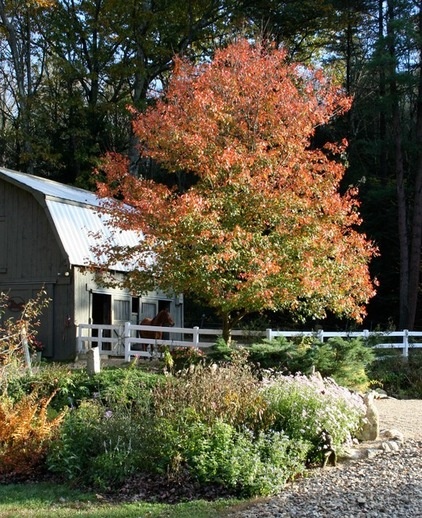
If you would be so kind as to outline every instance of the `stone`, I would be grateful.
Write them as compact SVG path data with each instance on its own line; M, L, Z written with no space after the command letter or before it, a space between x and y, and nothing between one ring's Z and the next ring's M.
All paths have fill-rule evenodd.
M395 429L390 429L392 430L381 430L380 435L383 439L392 440L399 443L404 443L404 434L401 432Z
M100 372L101 368L100 354L99 347L92 347L87 353L87 372L91 375L96 374Z
M384 451L388 453L389 451L390 453L391 449L389 442L384 441L384 442L381 443L381 447Z
M375 398L380 399L384 399L388 398L388 396L387 392L380 388L378 388L374 390L375 394L374 393Z
M362 441L373 441L377 439L379 435L379 414L374 402L374 393L369 391L363 398L364 403L366 407L366 414L364 418L364 423L361 430L357 435L358 439Z
M400 447L396 441L391 440L387 442L391 451L395 451L396 452L400 450Z
M339 459L341 460L345 459L346 460L353 460L362 459L367 457L367 451L363 449L353 448L343 448L343 449L339 454Z
M368 448L367 451L367 458L370 459L377 457L381 452L382 454L382 450L374 448Z

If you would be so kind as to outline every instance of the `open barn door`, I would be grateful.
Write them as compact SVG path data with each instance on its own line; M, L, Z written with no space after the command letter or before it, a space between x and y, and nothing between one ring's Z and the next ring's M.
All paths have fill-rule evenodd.
M92 296L92 324L111 324L111 295L107 294L93 293Z

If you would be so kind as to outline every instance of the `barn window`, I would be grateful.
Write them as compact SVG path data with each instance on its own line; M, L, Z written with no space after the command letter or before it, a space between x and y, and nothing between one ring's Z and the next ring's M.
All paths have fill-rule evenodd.
M153 318L156 316L157 312L157 302L142 302L141 313L141 319L146 318Z
M115 299L114 302L114 320L125 321L129 321L130 319L130 301L128 300L123 300Z

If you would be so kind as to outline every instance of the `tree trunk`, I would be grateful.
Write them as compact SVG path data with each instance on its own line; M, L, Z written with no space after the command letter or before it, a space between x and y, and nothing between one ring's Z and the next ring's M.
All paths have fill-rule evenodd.
M385 180L387 177L387 153L386 146L387 124L386 114L384 109L381 108L379 122L379 139L380 143L379 164L380 178ZM386 96L386 79L385 70L383 64L383 60L381 60L379 64L379 94L383 105L384 105ZM380 41L382 41L384 34L383 0L379 0L378 13L378 36Z
M414 192L413 215L411 230L411 236L409 265L408 310L408 329L413 329L415 324L418 297L420 280L421 256L422 234L422 40L419 38L419 76L417 106L416 112L417 116L416 125L416 147L417 153ZM419 36L422 37L422 8L419 9Z
M21 43L21 49L19 43L19 38L16 28L9 18L5 2L0 1L0 18L3 25L5 37L10 53L10 64L15 75L16 85L15 101L18 107L18 124L21 129L21 144L23 152L21 158L25 171L31 175L34 171L34 164L32 152L31 125L30 100L33 94L32 87L31 59L30 40L31 37L29 16L24 14L26 18L26 22L21 22L22 33L26 36Z
M227 345L231 345L231 332L232 330L231 317L229 313L225 313L222 318L222 336L225 341Z
M407 212L404 173L401 138L401 127L399 119L396 113L393 117L394 144L397 198L399 243L400 255L399 307L399 325L400 329L407 329L409 324L409 307L408 303L409 293L409 243L407 227Z
M402 140L402 129L399 105L396 71L397 58L396 53L396 36L394 26L394 0L388 0L387 28L388 46L390 63L389 70L389 82L391 102L393 142L394 154L394 164L396 179L397 200L398 212L398 232L399 238L400 260L399 313L399 326L401 329L408 328L409 321L409 240L407 226L407 211L406 194Z
M244 309L245 310L241 310L235 311L230 313L230 312L222 314L222 324L223 338L229 346L232 340L232 331L239 323L244 317L244 316L248 314L248 311Z
M139 42L137 45L137 55L138 69L135 74L134 78L133 97L133 102L135 107L138 107L142 99L144 99L146 95L147 85L148 82L145 75L146 61L145 55ZM138 177L140 160L139 140L132 128L130 128L129 147L128 151L129 163L129 171L132 176Z

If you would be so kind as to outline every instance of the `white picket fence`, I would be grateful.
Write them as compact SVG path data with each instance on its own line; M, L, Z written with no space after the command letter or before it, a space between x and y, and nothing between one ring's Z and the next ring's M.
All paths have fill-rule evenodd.
M77 349L78 353L87 352L92 346L98 346L101 355L124 357L125 361L129 361L134 357L143 357L148 358L161 356L162 346L167 346L171 349L177 347L194 347L205 349L213 346L217 338L222 335L222 331L218 329L202 329L198 327L188 328L147 326L135 325L127 322L123 325L108 325L78 324ZM231 335L238 344L252 339L266 338L271 340L282 335L288 338L306 336L315 336L322 342L332 337L355 338L362 338L367 339L372 336L383 341L374 347L388 349L401 349L404 357L408 357L410 348L422 348L422 331L415 331L371 332L367 330L351 332L311 331L277 331L268 329L264 331L234 330ZM158 340L154 339L139 338L137 333L141 330L147 331L164 332L163 339Z
M371 332L367 330L352 332L335 332L319 330L315 331L292 332L290 331L274 331L267 329L267 338L272 339L281 336L289 337L296 336L317 336L321 342L332 337L353 338L359 338L368 339L374 336L378 341L382 339L382 343L378 343L373 347L381 349L401 349L403 356L407 358L409 354L409 349L417 349L422 348L422 344L414 340L422 340L422 331L411 331L407 330L386 332Z

